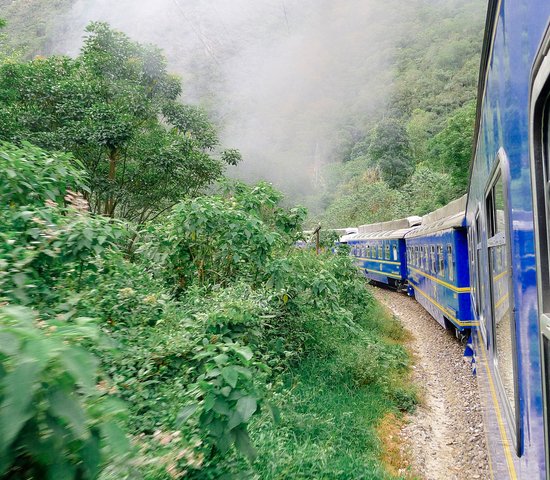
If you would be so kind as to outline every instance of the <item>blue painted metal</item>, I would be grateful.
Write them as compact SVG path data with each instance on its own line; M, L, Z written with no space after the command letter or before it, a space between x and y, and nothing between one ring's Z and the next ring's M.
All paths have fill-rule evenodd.
M550 17L550 2L546 0L490 0L480 83L476 137L476 149L471 170L468 205L466 215L468 228L472 233L479 213L477 237L479 244L479 268L472 270L472 285L481 278L476 317L483 325L474 335L478 376L485 416L493 479L546 479L548 467L545 452L537 293L529 144L529 95L533 65ZM491 249L486 219L487 188L498 170L504 182L506 219L505 223L508 232L509 264L511 275L505 276L502 285L495 282L501 271L490 262ZM496 291L505 296L512 316L512 337L516 402L511 402L505 388L498 360L496 326L500 318L495 295Z
M468 262L463 260L467 257L467 241L465 227L448 229L410 238L406 236L406 246L409 251L409 262L407 266L409 287L417 300L445 329L454 326L458 331L465 331L476 325L471 307Z
M352 239L347 242L350 247L350 254L355 257L356 263L363 271L366 277L378 282L393 286L400 286L406 282L406 258L405 243L403 239Z

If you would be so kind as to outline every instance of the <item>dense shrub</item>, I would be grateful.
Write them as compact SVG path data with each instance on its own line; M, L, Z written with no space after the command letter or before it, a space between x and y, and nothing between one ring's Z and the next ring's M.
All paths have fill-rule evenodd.
M294 387L286 383L305 365L316 365L332 383L325 385L325 395L330 395L333 384L360 397L363 390L378 413L386 403L391 408L411 408L415 396L396 386L405 374L408 360L402 348L393 341L400 336L393 323L377 316L372 299L348 255L293 248L305 213L302 208L286 209L280 206L281 195L266 183L251 187L239 183L224 186L221 194L186 200L174 207L163 220L134 233L134 254L129 259L121 248L127 229L115 220L90 215L85 198L71 189L85 189L83 178L66 156L45 153L27 145L20 149L9 145L4 151L7 162L13 155L14 178L31 186L0 206L0 251L0 468L7 478L142 478L156 480L184 477L193 479L254 478L263 471L267 441L291 441L278 436L290 428L279 424L287 411L300 424L288 403ZM382 471L373 452L365 472ZM32 165L56 164L56 168L32 169ZM320 467L309 466L307 471L316 476ZM10 186L0 190L6 197Z

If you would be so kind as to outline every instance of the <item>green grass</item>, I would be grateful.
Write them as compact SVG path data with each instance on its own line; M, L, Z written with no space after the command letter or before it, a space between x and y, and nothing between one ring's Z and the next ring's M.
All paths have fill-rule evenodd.
M393 479L381 461L383 446L377 434L377 427L384 416L391 413L400 415L399 410L410 408L408 401L414 405L414 392L408 384L407 365L391 368L384 379L363 383L361 368L369 354L364 337L374 334L383 335L383 343L393 346L405 339L404 331L376 302L364 317L361 331L353 333L336 323L325 330L315 333L318 341L324 343L323 351L332 345L332 355L321 357L312 352L305 360L288 372L275 390L274 399L280 405L283 421L274 429L265 415L254 425L251 433L259 454L253 469L261 479ZM401 406L402 396L406 397L406 402Z

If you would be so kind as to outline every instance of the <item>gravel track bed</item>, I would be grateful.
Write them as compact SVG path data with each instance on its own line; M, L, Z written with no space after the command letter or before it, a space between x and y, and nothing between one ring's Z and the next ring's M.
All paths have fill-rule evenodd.
M408 415L400 435L403 442L403 450L410 463L410 473L413 478L429 480L490 479L484 430L477 383L471 372L471 366L463 360L464 347L450 332L446 331L414 300L406 295L371 286L374 296L385 305L412 335L408 346L415 358L412 376L413 382L419 387L421 403L413 415Z

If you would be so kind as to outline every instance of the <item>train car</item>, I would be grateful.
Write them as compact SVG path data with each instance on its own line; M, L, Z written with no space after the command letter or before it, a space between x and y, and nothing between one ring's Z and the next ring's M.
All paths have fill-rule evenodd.
M422 222L420 217L409 217L404 219L393 221L360 226L356 234L345 236L342 240L350 246L350 254L356 258L356 263L364 272L365 276L371 280L388 285L397 289L405 288L407 281L406 256L404 236Z
M550 2L546 0L489 0L479 84L477 113L466 215L468 229L473 310L479 325L474 336L478 381L480 387L493 479L550 479L549 473L550 331L550 204L549 200L550 162Z
M465 215L466 195L446 206L423 217L421 226L409 232L405 236L407 259L408 292L446 329L453 329L457 336L469 336L469 330L476 325L471 308L470 293L470 282L468 262L460 261L468 256Z

